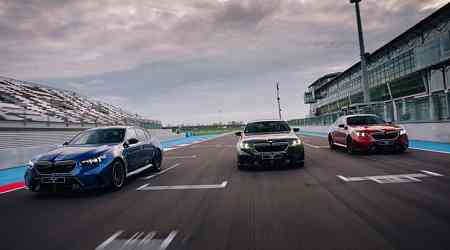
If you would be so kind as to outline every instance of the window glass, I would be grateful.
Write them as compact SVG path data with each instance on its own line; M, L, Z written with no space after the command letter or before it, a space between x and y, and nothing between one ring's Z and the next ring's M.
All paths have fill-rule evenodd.
M286 122L282 121L265 121L263 122L256 122L248 124L245 129L244 133L283 133L290 132L290 128L288 124Z
M141 129L140 128L136 128L137 139L141 142L145 142L146 140L145 132Z
M347 120L347 124L350 125L357 125L355 126L362 125L383 124L385 123L385 121L377 116L355 116L351 117L348 117Z
M151 136L149 132L145 130L144 131L145 135L147 139L147 140L151 140Z
M125 129L96 129L92 130L85 131L79 134L74 138L70 141L69 145L80 145L101 144L110 144L121 143L124 138Z
M137 139L137 136L134 129L132 128L128 129L127 130L127 139L129 139L133 138Z

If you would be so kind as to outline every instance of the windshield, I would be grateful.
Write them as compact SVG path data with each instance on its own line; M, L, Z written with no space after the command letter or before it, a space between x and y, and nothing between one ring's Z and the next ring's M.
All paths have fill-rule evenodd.
M74 138L70 141L69 145L79 145L102 144L112 144L119 143L123 142L125 133L125 129L98 129L94 130L91 130L83 132L79 134Z
M348 117L347 120L347 124L351 126L360 125L369 125L380 124L384 124L385 122L384 120L376 116L356 116L352 117Z
M244 133L250 134L251 133L281 133L290 132L290 128L288 124L286 122L274 121L268 121L266 122L261 122L251 123L246 126Z

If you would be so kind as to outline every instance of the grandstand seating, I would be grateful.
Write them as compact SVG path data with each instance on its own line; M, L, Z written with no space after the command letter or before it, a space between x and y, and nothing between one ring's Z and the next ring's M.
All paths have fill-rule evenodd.
M81 123L105 125L124 124L146 124L148 128L156 128L161 126L161 121L145 119L137 115L125 111L118 107L105 103L99 102L78 94L72 91L58 89L38 84L4 77L0 77L0 120L21 121L61 122L70 123Z

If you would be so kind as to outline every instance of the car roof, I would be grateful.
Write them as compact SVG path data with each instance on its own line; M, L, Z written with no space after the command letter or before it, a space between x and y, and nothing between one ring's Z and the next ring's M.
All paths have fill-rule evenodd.
M247 124L261 122L285 122L287 121L276 119L262 119L258 120L254 120L247 122Z
M340 117L348 118L351 117L366 116L377 116L378 118L378 115L374 114L355 114L351 115L345 115Z
M97 127L88 129L89 131L93 130L108 129L125 129L134 128L138 126L130 126L118 125L116 126L109 126Z

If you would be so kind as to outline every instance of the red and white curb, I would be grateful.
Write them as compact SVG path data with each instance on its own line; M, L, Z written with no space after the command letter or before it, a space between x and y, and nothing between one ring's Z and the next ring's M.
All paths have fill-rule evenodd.
M25 187L25 183L23 182L18 182L14 183L11 183L6 185L0 186L0 194L2 194L10 192L17 190L24 189Z

